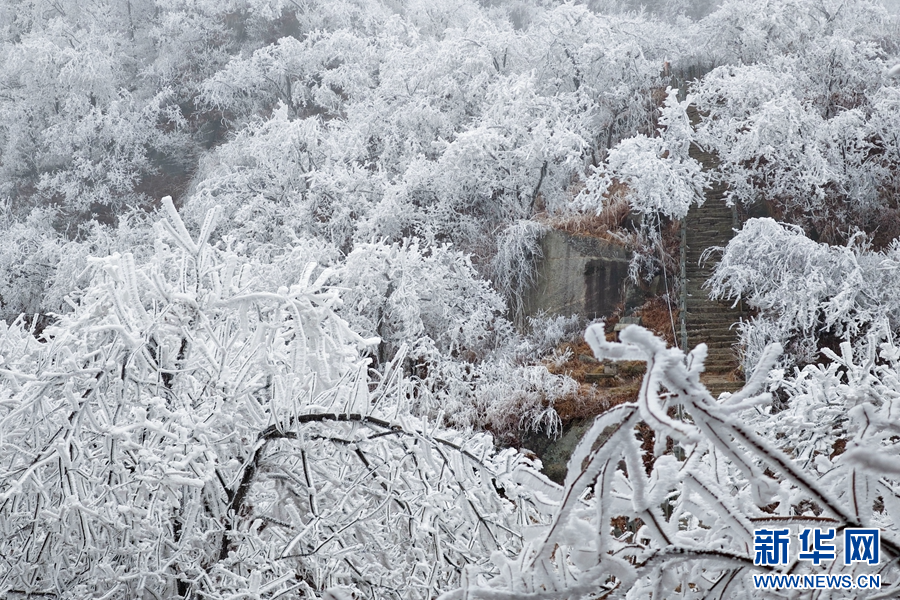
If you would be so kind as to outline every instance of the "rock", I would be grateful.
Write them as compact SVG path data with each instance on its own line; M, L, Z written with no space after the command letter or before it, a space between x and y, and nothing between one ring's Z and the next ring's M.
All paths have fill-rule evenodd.
M558 438L552 440L544 435L537 433L528 434L522 441L522 446L532 451L539 456L542 462L542 471L548 478L561 484L565 481L568 460L578 443L593 423L593 419L578 419L564 426L562 433Z
M562 434L557 438L552 440L541 434L533 433L526 436L522 441L522 446L534 452L542 460L542 471L547 477L561 484L565 481L569 460L575 448L593 424L594 418L575 419L563 427ZM606 435L601 434L599 441L606 439Z
M624 329L630 325L642 325L641 317L622 317L614 327L614 331L618 332Z

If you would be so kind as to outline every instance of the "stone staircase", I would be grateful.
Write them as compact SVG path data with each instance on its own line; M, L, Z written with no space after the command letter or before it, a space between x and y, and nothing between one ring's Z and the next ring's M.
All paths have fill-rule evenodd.
M708 347L706 370L701 379L714 396L724 391L733 392L743 385L738 370L739 363L733 347L738 341L735 324L747 316L741 305L731 309L730 304L713 301L708 298L708 291L703 287L721 256L720 252L709 248L725 247L734 234L734 229L737 225L733 210L725 205L724 198L726 187L720 183L706 189L704 205L692 207L682 223L682 309L680 314L682 329L681 342L687 350L704 341ZM692 144L689 154L700 163L706 171L717 167L717 158ZM693 122L697 117L688 110Z

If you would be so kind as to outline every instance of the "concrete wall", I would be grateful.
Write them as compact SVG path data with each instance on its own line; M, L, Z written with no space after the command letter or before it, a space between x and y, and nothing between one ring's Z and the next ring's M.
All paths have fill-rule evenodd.
M543 312L552 315L581 315L590 319L610 315L618 304L624 300L630 254L621 246L594 237L574 235L551 229L542 239L541 245L544 257L538 265L535 285L525 296L525 313L531 315Z

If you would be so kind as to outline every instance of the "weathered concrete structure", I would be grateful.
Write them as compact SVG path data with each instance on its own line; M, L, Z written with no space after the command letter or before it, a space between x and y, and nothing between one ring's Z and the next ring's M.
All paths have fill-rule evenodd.
M541 240L543 258L537 266L536 282L524 299L525 314L535 314L542 312L551 315L582 315L590 319L610 315L624 299L629 263L631 258L630 253L624 247L599 238L583 235L575 235L551 229Z

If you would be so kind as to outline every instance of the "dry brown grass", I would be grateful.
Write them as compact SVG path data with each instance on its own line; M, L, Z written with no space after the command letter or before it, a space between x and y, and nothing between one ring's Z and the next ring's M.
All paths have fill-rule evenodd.
M560 345L556 351L560 354L568 352L569 358L565 363L549 363L546 368L555 374L566 374L580 384L576 394L555 400L554 406L564 424L581 419L591 418L617 405L636 400L646 368L645 363L638 361L628 361L617 363L617 375L607 383L601 384L587 382L587 375L603 369L605 365L595 359L589 346L582 337ZM678 323L678 312L674 307L671 318L666 300L658 296L648 300L637 312L641 317L643 326L662 338L670 345L675 344L675 335L672 329L672 320ZM609 332L605 335L609 341L616 341L617 334L610 331L619 319L615 315L606 325Z
M605 198L604 207L600 214L592 212L571 212L550 216L544 215L544 221L549 227L575 235L581 235L595 237L619 244L626 243L633 234L625 230L625 224L631 213L631 209L628 199L628 189L626 185L617 182L612 185ZM573 186L571 191L574 198L579 191L578 186Z
M676 341L673 329L673 321L677 329L679 315L679 310L674 306L671 307L671 315L669 305L665 298L659 297L654 297L646 301L636 312L641 318L642 325L666 341L669 346L674 346Z
M629 368L631 363L619 365L619 375L614 378L609 387L601 387L596 384L586 382L586 376L603 368L604 364L595 360L589 346L583 339L579 339L563 344L559 348L559 353L570 351L570 359L564 363L547 365L549 370L556 374L567 374L579 383L578 391L574 394L556 400L553 405L564 424L577 420L592 418L619 404L636 400L640 387L643 373L640 368ZM608 333L607 338L611 341L615 338L615 333Z
M585 374L596 369L599 364L593 357L593 353L586 341L582 337L575 340L562 344L557 350L560 355L566 352L570 353L569 359L565 363L559 364L550 364L546 366L551 373L558 374L566 374L580 382L584 382ZM585 360L583 357L589 357Z

